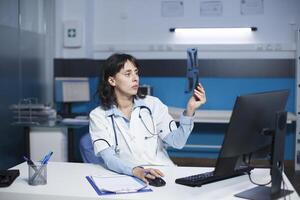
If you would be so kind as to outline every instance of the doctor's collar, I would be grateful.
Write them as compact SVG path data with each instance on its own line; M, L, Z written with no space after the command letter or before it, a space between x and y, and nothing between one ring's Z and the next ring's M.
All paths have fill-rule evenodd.
M117 116L123 116L123 115L118 109L116 105L113 105L111 108L105 111L105 116L107 117L112 115ZM133 111L136 108L144 106L146 106L145 101L142 99L138 98L134 98Z
M136 98L134 98L134 103L133 107L134 109L138 107L146 106L144 99Z

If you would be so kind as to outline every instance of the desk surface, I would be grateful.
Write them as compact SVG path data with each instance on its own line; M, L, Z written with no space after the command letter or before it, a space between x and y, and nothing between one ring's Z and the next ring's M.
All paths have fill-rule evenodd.
M202 109L195 111L194 121L200 123L227 123L231 120L230 119L232 112L231 110L200 110ZM173 107L169 107L169 112L171 116L176 120L174 121L179 121L180 116L183 112L184 110L183 108ZM288 112L287 119L287 123L292 123L292 122L297 120L297 118L295 114Z
M26 162L19 165L13 168L20 170L20 175L10 187L6 188L0 188L0 195L1 199L10 200L23 200L28 199L33 200L56 199L54 200L100 199L94 190L84 177L87 175L103 175L112 173L98 165L78 163L49 162L47 171L48 175L48 184L41 186L31 186L27 184L28 170ZM151 200L156 199L170 199L174 200L185 199L235 199L234 194L254 187L248 179L248 176L242 176L202 186L203 187L189 187L181 185L175 183L175 179L181 177L209 171L211 170L211 168L189 167L159 167L165 174L164 180L167 182L166 186L157 188L150 186L154 192L126 194L111 195L101 196L101 199L147 199ZM253 179L258 182L264 183L269 181L269 171L265 169L255 169L253 172ZM294 191L288 199L299 199L299 196ZM289 189L293 190L292 186L285 175L284 179Z

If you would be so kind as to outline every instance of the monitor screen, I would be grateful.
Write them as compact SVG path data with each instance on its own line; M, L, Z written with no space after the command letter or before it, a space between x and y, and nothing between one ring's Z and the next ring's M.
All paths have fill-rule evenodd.
M84 78L78 77L80 78L68 77L56 77L55 80L55 98L56 102L61 102L65 103L72 102L85 102L90 101L90 97L89 80L88 78Z
M271 197L281 197L290 193L292 191L283 190L279 187L281 186L284 155L284 143L286 127L286 112L284 112L288 97L288 90L279 90L281 91L276 91L260 93L245 95L237 97L231 117L230 121L217 162L214 174L224 176L230 174L232 174L244 165L249 166L249 163L240 162L242 157L258 153L262 155L268 156L270 163L267 167L271 168L271 187L257 187L240 193L235 195L243 198L256 199L257 195L267 197L264 199Z
M281 91L276 91L244 95L237 97L233 111L231 116L230 121L227 132L223 141L223 144L219 156L224 158L229 157L234 157L255 152L271 144L271 137L266 137L264 131L269 130L274 130L275 126L275 121L276 113L280 111L284 111L289 94L288 90L279 90Z

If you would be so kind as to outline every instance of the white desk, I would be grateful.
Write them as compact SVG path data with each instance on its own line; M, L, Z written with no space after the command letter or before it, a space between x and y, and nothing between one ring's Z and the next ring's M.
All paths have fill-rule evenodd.
M229 123L229 122L232 112L231 110L200 110L202 109L195 111L194 122L199 123ZM179 121L180 115L183 113L184 109L184 108L173 107L169 107L169 112L172 117L173 117L175 121ZM295 114L288 112L287 119L287 123L292 123L292 122L297 120L297 118Z
M0 188L0 199L7 200L72 200L83 199L88 200L95 199L141 199L145 200L166 199L176 200L203 199L240 199L233 196L235 194L255 186L248 181L248 176L242 176L210 184L204 185L201 187L191 187L180 185L175 183L175 179L177 178L212 170L210 168L188 167L159 167L165 174L164 180L168 183L163 187L151 187L154 192L98 196L92 187L85 178L86 175L108 174L112 172L106 170L99 165L75 163L50 162L48 165L48 184L41 186L30 186L27 182L28 173L27 164L23 163L13 168L20 170L20 175L10 187L6 188ZM253 171L253 179L258 182L263 183L267 182L269 179L269 171L264 169L257 169ZM294 190L288 179L283 176L289 190ZM300 199L296 192L294 191L288 199Z

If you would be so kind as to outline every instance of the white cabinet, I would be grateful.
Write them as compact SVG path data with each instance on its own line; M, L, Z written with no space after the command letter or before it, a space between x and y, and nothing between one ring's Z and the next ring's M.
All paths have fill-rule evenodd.
M30 147L30 156L32 160L37 161L41 160L49 151L53 151L53 154L51 158L51 161L67 162L68 160L68 137L67 128L65 127L32 127L31 126L29 135Z

